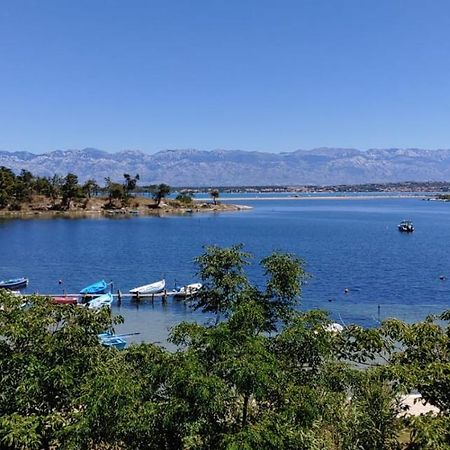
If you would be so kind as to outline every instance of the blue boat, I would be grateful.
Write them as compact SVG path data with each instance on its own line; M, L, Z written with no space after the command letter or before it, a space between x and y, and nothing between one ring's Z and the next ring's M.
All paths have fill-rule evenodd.
M115 348L119 350L123 350L126 346L127 342L119 336L109 333L102 333L98 335L98 338L100 342L103 346L111 348Z
M28 282L28 279L24 277L20 278L13 279L0 281L0 288L15 290L13 289L19 289L27 286Z
M96 297L88 302L88 308L91 309L100 309L106 307L111 307L113 300L113 296L111 293L107 293L100 296Z
M80 294L85 295L95 295L104 294L106 291L108 286L106 282L103 280L101 280L86 287L80 291Z

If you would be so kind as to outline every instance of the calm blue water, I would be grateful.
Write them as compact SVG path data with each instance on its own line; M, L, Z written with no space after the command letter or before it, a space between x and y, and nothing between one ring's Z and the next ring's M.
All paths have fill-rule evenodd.
M123 293L136 286L166 277L168 287L196 281L193 258L202 252L202 246L210 244L225 246L240 243L259 260L276 249L296 253L306 261L306 268L311 277L304 287L301 308L327 308L335 320L369 326L375 326L379 318L394 316L411 322L450 307L450 207L448 203L424 201L413 199L373 199L282 201L264 201L244 202L254 207L251 211L218 214L206 213L189 216L163 217L140 217L125 219L97 219L9 220L0 222L0 279L25 275L31 280L27 292L56 293L63 292L57 281L62 279L67 292L76 292L97 279L113 280L115 290L121 289ZM208 320L199 312L193 311L182 302L169 301L165 306L159 301L136 304L126 299L120 307L114 306L113 311L126 317L120 332L135 331L142 333L135 340L164 341L167 336L167 329L182 320ZM396 225L403 218L413 220L417 230L412 234L398 233ZM261 272L256 268L249 268L250 277L257 283L263 283ZM449 277L446 281L439 280L440 274Z

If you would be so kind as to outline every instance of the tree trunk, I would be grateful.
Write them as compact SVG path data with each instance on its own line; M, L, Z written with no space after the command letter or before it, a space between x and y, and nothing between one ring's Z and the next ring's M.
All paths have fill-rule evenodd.
M244 428L245 427L247 422L248 408L249 397L246 393L246 395L244 395L243 409L242 424L242 428Z

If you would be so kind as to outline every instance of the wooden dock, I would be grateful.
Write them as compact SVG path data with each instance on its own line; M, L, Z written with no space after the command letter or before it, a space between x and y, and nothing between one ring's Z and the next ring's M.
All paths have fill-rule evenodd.
M119 290L115 293L111 293L112 297L117 300L119 304L122 300L126 299L130 299L138 301L145 300L149 300L153 301L156 299L162 299L162 301L166 301L169 297L173 297L179 292L175 290L165 290L161 292L157 293L149 294L139 294L123 293ZM77 297L85 299L94 298L99 295L87 295L64 293L48 294L36 293L21 294L22 297L40 296L41 297L64 297L73 298ZM180 297L180 299L184 299L186 297Z

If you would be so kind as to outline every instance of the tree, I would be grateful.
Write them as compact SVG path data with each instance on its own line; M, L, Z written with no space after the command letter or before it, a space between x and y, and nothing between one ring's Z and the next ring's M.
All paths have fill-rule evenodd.
M83 184L82 189L83 193L90 199L93 195L97 195L99 190L99 186L94 179L89 179Z
M98 342L97 334L111 327L121 319L111 319L107 311L94 312L86 308L71 307L63 308L51 304L48 298L36 297L28 298L26 309L23 305L24 299L5 292L0 292L0 336L0 368L2 387L2 394L0 398L0 440L2 448L27 448L36 449L56 447L61 433L73 421L72 416L77 410L77 398L81 393L83 382L109 355Z
M71 202L76 198L80 197L81 193L81 189L78 183L78 176L72 173L68 173L64 179L64 181L61 187L62 199L62 204L65 209L70 209Z
M210 191L210 195L212 198L215 206L217 204L217 200L219 197L220 193L218 189L213 189Z
M240 295L249 288L249 283L243 269L249 262L250 254L242 251L242 245L236 245L229 248L221 248L217 246L212 246L206 247L204 253L195 259L195 262L198 267L198 275L201 279L204 285L195 301L195 307L200 308L205 312L212 312L216 314L219 319L221 313L229 312L234 304L238 301Z
M106 184L105 188L107 192L108 196L108 203L105 205L109 208L113 208L113 200L122 200L124 196L124 194L123 185L110 181L112 180L108 177L104 179Z
M1 166L0 169L0 208L6 208L11 201L12 201L14 189L16 181L15 175L11 169Z
M187 193L179 193L176 197L175 199L181 203L185 204L186 205L190 205L194 202L193 201L192 195L191 195Z
M129 197L130 192L136 189L137 183L140 179L139 174L136 174L135 177L132 177L128 174L126 173L123 175L125 180L124 185L124 191L127 197L128 195Z
M156 201L157 206L159 206L163 198L170 194L172 188L168 185L163 183L153 187L151 190L153 199Z
M0 447L6 449L132 449L305 450L444 450L450 447L449 389L449 312L414 325L391 319L370 330L351 324L339 332L333 331L327 313L320 310L298 311L302 283L305 276L302 260L294 255L276 252L260 261L265 277L254 284L245 272L253 258L239 245L228 248L209 247L197 258L198 272L205 284L195 305L222 318L214 323L183 322L171 329L170 340L177 347L173 352L151 344L132 345L123 351L101 347L96 334L112 328L119 320L103 310L94 312L87 308L53 305L48 299L34 296L24 299L0 290ZM440 408L440 414L408 418L401 417L400 393L419 391L427 401ZM410 442L401 447L397 435L406 428L411 432Z
M52 176L54 177L48 178L48 182L47 185L48 191L44 194L52 200L53 206L54 206L56 201L59 197L61 194L62 185L64 184L64 181L62 177L56 174Z

